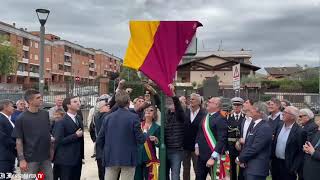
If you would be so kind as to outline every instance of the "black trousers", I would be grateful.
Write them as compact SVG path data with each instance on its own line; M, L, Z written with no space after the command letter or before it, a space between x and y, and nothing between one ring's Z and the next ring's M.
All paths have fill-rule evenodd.
M198 157L196 171L196 180L206 180L206 178L208 174L208 173L212 173L210 172L211 168L208 168L206 165L206 164L208 160L203 160L199 158L201 157Z
M97 159L97 163L98 169L99 180L104 180L105 176L105 168L102 164L102 159Z
M14 169L15 161L0 161L0 173L4 173L5 177L0 177L0 179L10 179L12 178L7 178L7 173L11 173L11 175L14 171Z
M244 171L246 169L239 167L239 169L238 180L245 180Z
M239 171L237 175L237 163L236 165L235 161L238 156L238 153L234 154L231 153L229 154L230 158L230 180L244 180L244 175L243 173L244 169L239 167Z
M285 163L285 160L280 159L276 158L273 158L272 161L272 168L271 172L272 174L272 179L275 180L295 180L297 179L297 175L295 173L291 173L287 167Z
M245 180L266 180L266 177L262 176L247 175L246 175L245 178Z
M82 167L82 162L79 162L78 164L74 166L64 165L57 165L55 164L56 169L56 173L60 173L53 176L55 177L58 176L60 177L60 180L80 180Z

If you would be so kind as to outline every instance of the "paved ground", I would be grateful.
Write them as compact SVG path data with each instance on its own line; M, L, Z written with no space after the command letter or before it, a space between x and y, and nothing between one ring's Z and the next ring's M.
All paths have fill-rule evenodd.
M84 135L85 139L85 164L82 171L82 175L81 180L98 180L98 171L97 167L96 162L91 156L93 153L94 144L91 141L89 133L86 131ZM195 178L195 177L194 173L191 173L191 180L194 180ZM181 178L182 176L182 171L181 173ZM207 179L209 179L208 177Z

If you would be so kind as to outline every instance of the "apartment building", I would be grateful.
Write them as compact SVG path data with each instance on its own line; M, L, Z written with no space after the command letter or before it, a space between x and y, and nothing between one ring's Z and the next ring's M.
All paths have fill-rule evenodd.
M120 72L120 67L123 60L113 55L102 50L98 50L91 48L86 48L78 44L70 42L52 34L45 34L44 71L45 80L47 84L56 83L61 83L70 79L79 78L83 82L92 82L98 77L102 76L107 77L112 73ZM13 46L16 47L18 55L18 65L15 73L13 73L5 77L1 77L1 81L5 83L30 85L38 83L39 79L39 67L40 63L39 46L40 41L39 32L28 32L27 29L17 28L15 24L10 25L0 21L0 35L7 37L7 41Z

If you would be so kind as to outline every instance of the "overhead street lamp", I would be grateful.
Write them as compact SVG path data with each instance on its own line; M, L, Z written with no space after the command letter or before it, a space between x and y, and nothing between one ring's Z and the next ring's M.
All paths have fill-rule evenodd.
M41 25L40 30L40 61L39 78L39 90L42 95L43 95L44 91L44 55L44 47L45 45L44 40L45 30L45 26L44 26L47 20L50 13L50 11L46 9L36 9L37 16L39 21Z

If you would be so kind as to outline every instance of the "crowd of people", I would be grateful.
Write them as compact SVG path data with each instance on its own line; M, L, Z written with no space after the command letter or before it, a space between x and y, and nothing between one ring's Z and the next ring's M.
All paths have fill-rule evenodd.
M150 84L145 84L146 94L138 97L131 101L130 96L132 89L125 89L125 81L121 80L114 95L103 95L99 97L95 105L90 111L87 119L91 138L95 144L92 158L96 158L99 180L114 180L118 179L127 180L147 180L158 179L160 162L157 150L164 143L166 147L166 179L179 180L181 170L183 175L182 180L190 180L192 170L198 180L206 180L207 176L218 179L223 179L228 175L231 180L264 180L270 175L273 180L318 180L320 175L320 133L319 128L314 119L314 115L310 109L299 109L291 105L289 101L272 98L266 102L255 102L250 99L243 100L239 97L231 98L232 110L228 111L223 108L222 98L216 97L209 98L205 100L198 94L194 93L187 97L175 95L175 86L169 85L173 95L167 98L165 102L161 102L158 94ZM39 91L31 89L25 92L24 98L16 102L16 110L12 101L8 100L0 100L0 179L11 179L6 175L15 173L15 168L17 163L22 174L28 175L42 172L47 180L80 180L84 158L84 132L83 117L80 109L81 103L79 97L75 96L65 98L57 97L55 106L47 111L41 108L43 101L42 96ZM160 103L166 103L165 121L161 125L160 120ZM164 126L164 142L161 142L160 126ZM34 177L23 176L23 179L34 179Z

